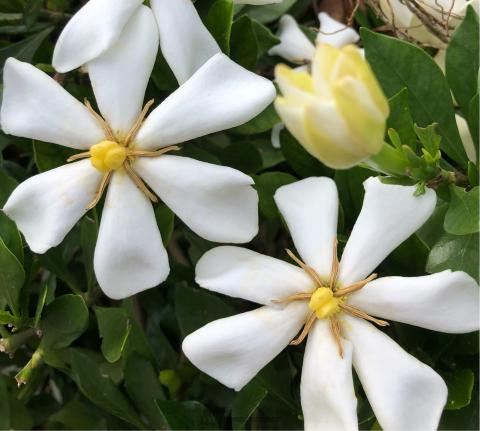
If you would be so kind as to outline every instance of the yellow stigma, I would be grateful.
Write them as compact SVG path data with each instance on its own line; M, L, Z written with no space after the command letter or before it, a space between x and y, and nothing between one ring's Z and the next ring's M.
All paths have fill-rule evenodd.
M319 287L313 294L310 299L309 304L309 308L315 311L317 318L322 319L327 318L340 311L339 305L341 301L341 299L333 296L332 290L326 287Z
M125 162L127 155L126 148L113 141L106 140L94 145L90 148L91 162L94 167L102 172L106 172L119 169Z

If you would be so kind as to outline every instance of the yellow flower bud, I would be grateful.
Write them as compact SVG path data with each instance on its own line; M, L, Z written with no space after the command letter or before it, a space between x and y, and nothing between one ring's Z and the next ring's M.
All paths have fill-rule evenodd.
M111 170L116 170L120 168L126 160L127 155L126 148L113 141L103 141L90 147L91 163L95 168L103 172L107 172Z
M330 45L324 44L317 47L310 74L305 71L293 70L284 65L278 65L275 71L276 79L282 93L275 102L276 109L288 129L310 154L332 168L343 169L351 167L379 152L382 147L389 109L387 100L369 66L357 47L351 45L338 49Z

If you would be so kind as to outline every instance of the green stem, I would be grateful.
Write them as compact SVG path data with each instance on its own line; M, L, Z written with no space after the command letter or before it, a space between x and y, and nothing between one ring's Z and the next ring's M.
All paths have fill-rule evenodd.
M43 361L44 350L41 344L37 349L32 356L30 360L26 365L15 377L16 380L19 387L24 384L25 384L29 381L31 377L33 372L40 366Z
M37 335L37 329L31 328L21 332L13 335L9 335L1 339L0 340L0 351L8 354L13 355L18 349L29 341L29 339Z

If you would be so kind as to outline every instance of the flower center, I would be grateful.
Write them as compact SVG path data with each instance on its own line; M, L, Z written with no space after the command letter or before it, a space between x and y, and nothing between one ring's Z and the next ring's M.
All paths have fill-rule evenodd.
M151 100L146 104L132 128L120 143L110 126L92 107L88 100L85 100L85 105L90 112L98 121L105 133L106 139L92 146L89 151L77 154L67 159L67 163L82 159L90 158L91 164L98 170L104 174L102 180L93 200L87 207L87 211L96 206L103 194L111 179L113 172L123 168L126 173L141 191L153 202L157 202L158 200L154 193L150 191L141 178L135 171L132 164L136 157L158 157L171 151L179 150L180 148L176 146L169 146L156 151L152 151L136 150L133 145L135 138L143 123L148 111L154 102Z
M93 166L100 171L105 173L113 170L117 170L122 167L127 157L127 149L116 142L108 140L106 140L94 145L90 149L90 160Z
M303 300L308 300L308 306L311 311L301 332L290 344L293 345L299 345L306 337L317 319L329 319L331 332L338 346L340 356L343 357L343 350L341 340L341 328L338 314L342 311L359 318L370 321L380 326L387 326L388 322L373 317L364 312L346 304L348 294L352 293L361 289L368 283L378 276L374 273L365 279L340 289L337 285L339 269L339 261L337 255L337 241L334 241L333 259L331 272L328 283L324 283L315 270L304 263L289 250L287 248L287 253L306 273L312 280L317 287L312 293L300 292L279 300L271 300L275 303L286 304L294 301Z
M311 297L308 305L311 310L315 312L316 317L319 319L323 319L328 318L340 311L340 304L342 299L334 296L333 292L330 288L326 287L318 287L314 292Z

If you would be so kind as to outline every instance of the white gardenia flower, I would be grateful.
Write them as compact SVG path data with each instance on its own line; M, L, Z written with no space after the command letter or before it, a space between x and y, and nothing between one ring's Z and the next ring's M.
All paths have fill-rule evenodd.
M437 427L447 396L447 386L435 371L406 352L385 334L375 327L388 325L382 318L449 333L463 333L478 330L479 289L477 284L467 273L447 271L420 277L390 277L378 278L372 273L387 255L411 235L429 218L435 207L437 197L431 189L418 198L414 196L415 187L382 184L378 178L370 178L364 183L365 193L363 207L344 250L340 264L336 258L336 239L338 208L338 193L334 182L328 178L309 178L277 189L275 201L288 226L296 248L303 261L290 254L300 267L244 248L229 246L217 247L206 253L197 264L196 279L200 286L216 292L262 304L260 308L210 323L186 337L183 343L183 351L195 366L227 386L238 391L290 343L298 344L309 334L304 357L301 384L301 400L306 430L354 430L358 427L352 371L354 367L382 430L432 430Z
M305 35L294 18L289 15L284 15L280 20L277 35L281 42L269 50L269 54L279 56L293 63L300 64L307 64L312 62L315 52L315 46ZM321 12L318 16L320 27L316 40L317 44L325 43L341 48L347 45L356 43L359 39L358 33L352 28L331 18L327 13Z
M275 98L275 89L271 82L248 71L220 53L214 55L196 70L190 56L184 56L197 41L187 39L181 20L190 21L192 35L205 31L201 21L185 18L196 13L192 4L181 0L169 0L170 4L187 5L181 17L175 7L163 11L168 22L160 31L166 39L177 40L176 53L169 56L169 64L177 76L184 76L190 70L190 77L146 117L151 101L142 109L145 91L155 60L159 42L158 29L151 9L143 5L136 9L115 44L87 64L100 115L93 110L88 102L84 105L65 91L58 83L32 65L10 58L5 64L1 125L5 133L65 146L84 151L70 159L71 163L30 178L15 189L2 210L17 224L33 252L42 253L59 244L82 216L97 203L108 186L95 252L94 269L101 288L111 298L120 299L157 285L167 278L169 271L169 262L150 201L156 201L158 196L187 225L197 234L211 241L237 243L250 241L258 230L258 197L250 177L236 170L164 153L177 149L176 144L242 124L260 113Z

